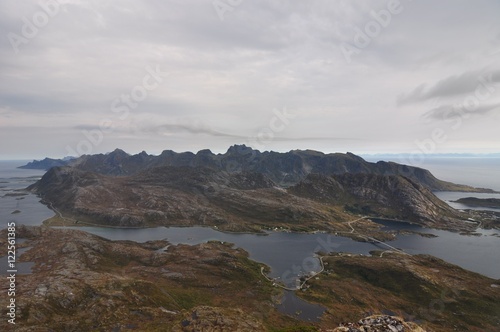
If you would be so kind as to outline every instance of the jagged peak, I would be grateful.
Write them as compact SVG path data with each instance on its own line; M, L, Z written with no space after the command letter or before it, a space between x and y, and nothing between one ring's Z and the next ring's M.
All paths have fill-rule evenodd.
M293 150L289 152L261 152L243 144L230 146L226 153L214 155L209 149L200 150L196 154L189 152L178 153L171 150L164 150L160 156L149 155L144 151L133 158L121 149L117 149L107 154L89 155L83 156L69 163L63 163L89 171L93 171L101 174L118 175L130 175L151 167L166 165L179 166L199 166L207 163L215 169L226 170L229 167L264 173L279 185L288 186L298 183L310 172L325 174L358 173L391 174L406 176L432 190L449 190L478 191L485 192L485 189L475 189L470 187L449 183L436 179L429 171L420 168L389 162L370 163L351 152L343 153L325 153L313 150ZM42 167L38 165L30 165L26 168ZM45 164L44 168L49 169ZM59 165L50 165L50 167Z
M250 152L251 153L255 151L256 152L260 152L257 150L255 150L250 147L249 147L244 144L238 145L236 144L232 146L227 150L227 154L246 154Z
M106 155L112 156L110 155L122 155L129 156L129 154L123 150L118 148L116 148L116 149Z

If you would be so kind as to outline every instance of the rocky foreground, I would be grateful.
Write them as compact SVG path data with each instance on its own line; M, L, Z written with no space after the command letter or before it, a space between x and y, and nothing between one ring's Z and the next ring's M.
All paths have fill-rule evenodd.
M165 241L138 243L127 241L111 241L77 230L18 226L17 236L27 240L17 246L30 248L17 260L34 262L33 274L17 275L16 302L17 306L16 331L181 331L186 332L209 331L335 331L390 331L403 327L403 331L420 331L419 327L429 331L492 331L500 329L500 282L467 271L429 256L404 256L388 253L373 253L372 257L334 254L323 257L326 271L308 282L307 290L298 292L299 296L328 308L318 323L306 323L280 313L275 308L275 303L282 293L260 274L261 265L249 260L246 251L216 241L193 246L183 245L170 245ZM389 311L402 318L392 318L384 329L366 329L381 323L372 317L359 321L360 318ZM0 232L0 255L6 255L6 230ZM8 297L2 296L0 300L1 316L6 318ZM12 328L3 318L0 322L0 330L7 331ZM2 292L6 292L7 283L2 283ZM358 323L345 326L349 321Z
M402 332L406 331L417 332L425 332L425 330L413 323L406 323L403 319L386 315L376 315L362 319L356 323L340 323L341 326L333 330L333 332Z

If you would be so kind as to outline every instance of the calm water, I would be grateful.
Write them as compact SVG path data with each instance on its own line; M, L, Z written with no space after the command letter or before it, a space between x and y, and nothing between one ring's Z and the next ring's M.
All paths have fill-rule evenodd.
M79 227L77 228L112 240L132 240L138 242L164 239L173 244L197 244L215 240L233 243L238 247L245 249L253 260L264 263L272 267L271 277L278 277L289 286L294 286L297 274L320 270L319 261L313 257L315 252L321 251L326 252L335 251L367 254L372 250L379 249L374 244L356 242L348 238L323 234L305 234L278 232L269 232L265 235L225 233L220 232L208 227L166 227L135 229L118 229L94 227Z
M223 233L210 228L200 227L179 228L175 227L167 228L163 227L146 229L117 229L90 227L80 227L79 229L113 240L130 240L141 242L151 240L166 239L173 244L183 243L188 244L195 244L213 240L231 242L249 252L251 259L264 263L271 267L270 277L278 278L288 285L293 286L298 275L320 270L319 262L314 256L314 252L323 251L348 252L368 255L370 250L386 248L383 246L357 242L350 239L326 234L303 234L270 232L265 235ZM500 240L496 231L481 230L480 236L466 236L451 232L421 228L417 225L385 222L386 227L394 229L408 229L437 235L437 238L427 238L416 235L401 235L390 244L412 254L423 253L435 256L465 268L496 279L500 278ZM35 182L44 172L40 171L13 169L25 162L0 162L0 224L4 228L7 222L14 221L18 224L40 225L42 221L54 215L52 211L40 203L38 197L18 190ZM309 304L298 298L291 291L286 293L278 310L305 320L316 321L326 308L320 306ZM477 177L461 170L462 178L449 180L475 186L480 186ZM437 193L445 200L455 199L454 193ZM490 185L489 188L500 189L500 186ZM20 196L9 196L13 194L27 194ZM497 179L491 180L491 185L496 183ZM20 213L12 214L16 209Z
M445 191L443 192L436 192L434 193L437 197L446 202L451 206L456 209L463 209L482 210L486 210L500 212L500 209L493 208L477 207L471 207L464 204L453 202L460 198L470 197L485 198L493 198L500 199L500 194L484 193L472 193L450 192Z
M468 185L481 188L489 188L500 192L500 158L452 157L454 158L436 157L426 156L421 164L415 166L427 169L435 176L439 179L456 183ZM407 158L395 156L383 156L383 160L411 165ZM379 161L381 158L374 156L366 156L365 160L373 162Z
M489 188L500 192L500 158L427 158L421 167L428 169L439 179L456 183L464 184L482 188Z
M90 227L80 227L79 229L113 240L131 240L139 242L154 240L165 239L174 244L182 243L195 244L215 240L233 243L249 252L251 258L272 267L270 277L280 277L287 285L294 285L295 278L298 274L319 270L319 261L312 257L316 251L348 252L368 255L370 250L388 249L384 246L354 241L348 238L326 234L304 234L272 232L265 236L261 235L224 233L205 227L165 227L141 229L117 229ZM481 230L481 236L467 236L452 232L423 228L417 225L395 223L385 223L392 229L404 229L433 234L438 238L429 238L416 235L401 235L389 244L413 254L423 253L435 256L473 271L483 274L492 278L500 278L500 257L498 253L500 246L500 238L496 236L500 232L493 230Z
M8 222L15 221L18 225L22 224L27 225L40 225L42 221L53 216L53 212L45 206L39 203L40 198L35 195L25 192L23 189L36 182L46 172L39 170L29 170L17 169L16 167L24 164L28 161L0 161L0 227L4 228Z
M279 279L289 287L293 287L298 276L308 272L320 270L319 261L313 256L316 251L328 251L358 253L368 255L370 250L379 249L388 249L384 246L352 241L351 239L325 234L301 234L274 232L270 232L266 235L242 234L231 234L219 232L210 228L198 227L191 227L181 228L175 227L167 228L163 227L151 229L108 229L92 227L82 227L86 231L113 240L131 240L140 242L156 239L165 239L174 244L182 243L191 244L201 243L212 240L216 240L233 243L249 252L250 258L256 261L264 263L271 267L270 277ZM388 222L386 228L391 229L401 229L412 230L437 235L439 238L427 238L417 235L402 235L390 244L411 254L423 253L432 255L465 268L496 279L500 278L500 257L498 253L500 246L500 239L496 235L496 231L483 230L481 236L465 236L452 232L422 228L417 225ZM326 309L325 307L308 303L298 297L292 292L286 292L277 308L281 312L308 321L317 321Z

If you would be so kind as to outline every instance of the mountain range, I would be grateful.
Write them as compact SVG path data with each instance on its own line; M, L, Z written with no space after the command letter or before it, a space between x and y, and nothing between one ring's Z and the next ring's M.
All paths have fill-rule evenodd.
M263 174L278 185L285 187L296 184L305 178L309 174L318 174L329 175L349 173L359 174L400 175L415 181L433 191L448 191L491 192L491 190L455 184L437 179L426 169L390 162L380 161L376 163L368 162L356 155L349 152L325 154L319 151L307 150L294 150L284 153L270 151L260 152L244 145L233 145L223 154L215 154L208 150L202 150L196 153L188 152L177 153L171 150L165 150L158 156L148 154L144 151L138 154L131 155L122 150L118 149L106 154L84 155L78 158L69 157L62 159L54 159L46 158L40 161L34 161L20 167L28 169L48 169L58 166L71 166L81 170L103 174L120 176L137 174L142 171L161 166L173 166L202 167L232 173L245 171Z
M433 227L453 229L469 229L471 225L465 222L467 215L451 208L435 196L431 191L446 190L479 192L487 190L441 181L425 169L389 162L370 163L351 153L326 154L309 150L295 150L285 153L261 152L242 145L234 145L225 154L214 154L208 150L179 153L167 150L155 157L144 152L132 156L118 149L108 154L86 155L66 162L66 166L51 168L42 179L29 188L40 195L47 204L58 212L58 218L67 221L121 227L139 227L163 225L209 225L232 231L260 231L264 228L284 228L297 231L317 230L342 231L347 227L344 222L361 215L410 221Z

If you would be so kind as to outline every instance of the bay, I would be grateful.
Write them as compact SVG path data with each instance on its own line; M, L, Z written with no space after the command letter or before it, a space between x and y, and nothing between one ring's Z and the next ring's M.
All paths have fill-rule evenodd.
M265 264L271 267L270 277L277 278L287 285L293 287L298 276L321 269L319 261L315 256L315 252L342 252L368 255L371 250L387 249L384 245L368 243L356 242L348 238L327 234L307 234L276 232L268 232L264 235L224 233L208 227L166 227L135 229L120 229L96 227L74 227L111 240L130 240L138 242L165 239L174 244L196 244L211 241L219 241L230 242L247 251L251 259ZM415 234L400 235L390 244L411 254L429 254L467 269L496 279L500 279L500 256L496 255L500 247L500 238L496 230L479 230L478 236L464 235L453 232L423 228L417 225L385 222L386 229L413 230L423 233L428 233L438 236L434 238L423 237ZM42 221L54 215L52 211L42 204L37 196L21 190L40 178L45 171L16 169L22 162L0 162L0 227L5 227L7 222L15 221L17 225L40 225ZM278 310L291 315L295 314L299 319L314 321L322 314L325 308L307 303L290 292L286 292L281 304L277 306ZM474 171L466 172L456 170L457 174L470 174L468 176L447 180L480 187L482 182L477 174L482 171L478 168ZM449 203L458 193L435 193ZM494 179L489 187L495 189L500 187ZM496 164L486 163L488 168ZM449 165L448 161L440 166ZM15 210L20 212L12 214Z

